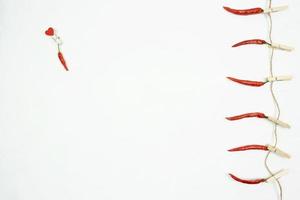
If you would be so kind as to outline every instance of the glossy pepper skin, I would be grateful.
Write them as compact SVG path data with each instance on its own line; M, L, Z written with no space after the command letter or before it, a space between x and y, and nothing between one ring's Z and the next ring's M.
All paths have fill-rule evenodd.
M252 39L248 40L245 40L240 42L233 45L232 47L237 47L245 45L252 44L259 45L268 44L265 40L259 39Z
M254 112L250 113L247 113L235 116L230 117L226 117L226 119L231 121L238 120L245 118L250 118L254 117L261 118L267 118L267 117L264 113L258 112Z
M258 87L262 86L267 82L255 81L245 80L233 78L234 77L227 77L228 79L234 82L245 85L249 86Z
M258 8L242 9L233 9L229 7L224 6L223 8L227 11L233 14L238 15L246 16L247 15L251 15L260 14L264 12L265 11L261 8L257 7Z
M70 71L69 70L68 68L65 60L62 53L59 51L58 54L59 59L61 63L64 67L66 71Z
M238 182L246 184L258 184L262 183L266 181L266 179L252 179L250 180L246 179L242 179L232 174L229 174L231 178Z
M259 150L268 151L268 149L269 151L268 146L262 145L245 145L247 146L243 146L227 150L230 152L244 151L251 150Z

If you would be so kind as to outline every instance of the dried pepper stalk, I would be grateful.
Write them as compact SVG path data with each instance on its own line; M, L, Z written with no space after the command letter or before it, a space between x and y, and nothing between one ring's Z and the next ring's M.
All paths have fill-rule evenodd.
M58 57L61 63L66 71L70 71L69 70L67 66L66 62L62 53L60 49L61 45L62 45L62 41L60 37L58 36L57 35L55 29L51 27L49 27L45 32L45 34L53 39L57 45L58 51Z
M286 128L290 128L290 125L280 120L270 116L265 115L264 113L258 112L254 112L250 113L247 113L243 114L230 117L226 117L226 119L232 121L239 120L245 118L252 118L254 117L259 118L263 118L267 119L272 122L282 127Z

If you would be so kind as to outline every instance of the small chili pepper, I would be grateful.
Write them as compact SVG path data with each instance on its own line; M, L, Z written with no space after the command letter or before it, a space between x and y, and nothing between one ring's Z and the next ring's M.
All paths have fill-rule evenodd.
M62 45L62 41L61 39L56 33L55 29L51 27L49 27L45 32L46 35L51 37L57 45L58 53L58 57L61 63L67 72L68 71L70 70L68 68L66 62L62 53L60 49L61 45Z
M251 113L247 113L240 115L230 117L226 117L226 119L231 121L238 120L245 118L257 117L258 118L267 118L267 117L264 113L258 112L253 112Z
M288 171L289 170L284 169L280 170L271 176L267 177L265 182L270 183L271 183L286 175L287 173L288 175Z
M64 67L66 71L70 71L69 70L66 63L62 53L59 51L58 54L59 59L62 64Z
M258 87L262 86L266 83L268 82L255 81L245 80L238 79L231 77L227 77L229 80L245 85L249 86Z
M238 47L243 45L254 44L259 45L268 44L265 40L259 39L252 39L248 40L245 40L240 42L233 45L232 47Z
M269 150L268 146L262 145L245 145L247 146L243 146L227 150L230 152L242 151L253 150L260 150L267 151Z
M240 15L245 15L243 16L249 15L260 14L264 12L265 11L261 8L257 7L257 8L246 9L240 10L242 9L234 9L224 6L223 8L227 11L233 14Z
M267 179L262 179L264 178L260 179L249 179L251 180L247 179L242 179L232 174L229 174L231 178L238 182L240 182L246 184L259 184L265 182L266 182Z

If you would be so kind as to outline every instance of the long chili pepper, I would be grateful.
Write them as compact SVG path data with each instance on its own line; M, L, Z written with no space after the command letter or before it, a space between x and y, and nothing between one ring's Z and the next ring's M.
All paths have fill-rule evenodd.
M229 174L231 178L238 182L240 182L246 184L259 184L265 182L266 182L267 179L242 179L232 174Z
M268 44L265 40L259 39L252 39L248 40L245 40L240 42L233 45L232 47L237 47L250 44L254 44L259 45Z
M233 9L229 7L224 6L223 8L227 11L234 14L239 15L249 15L260 14L264 12L265 11L261 8L257 7L258 8L244 9Z
M244 80L238 79L231 77L227 77L229 80L245 85L249 86L258 87L262 86L266 83L268 82L256 81Z
M58 54L59 59L62 64L67 72L68 71L70 70L68 68L65 60L62 53L59 51Z
M266 14L276 12L282 11L287 9L289 7L287 6L270 7L263 9L259 7L247 9L234 9L224 6L223 8L227 11L233 14L240 15L247 15L262 14L262 13Z
M269 150L268 146L262 145L245 145L247 146L243 146L227 150L230 152L242 151L253 150L260 150L267 151Z
M248 145L235 148L230 149L227 151L232 152L245 151L252 150L256 150L269 151L274 153L284 158L290 158L290 155L287 153L283 151L275 146L269 145L259 145L255 144L253 145Z
M46 35L52 38L57 45L58 51L58 57L61 63L66 71L70 71L69 70L67 66L66 62L62 53L60 49L61 45L62 45L62 41L61 39L56 33L55 29L51 27L49 27L45 32Z
M250 113L247 113L235 116L230 117L226 117L226 119L231 121L238 120L245 118L255 117L260 118L264 118L284 128L290 128L290 125L280 120L270 116L265 115L264 113L258 112L254 112Z
M258 118L267 118L267 117L264 113L258 112L253 112L251 113L247 113L240 115L230 117L226 117L226 119L231 121L238 120L245 118L257 117Z

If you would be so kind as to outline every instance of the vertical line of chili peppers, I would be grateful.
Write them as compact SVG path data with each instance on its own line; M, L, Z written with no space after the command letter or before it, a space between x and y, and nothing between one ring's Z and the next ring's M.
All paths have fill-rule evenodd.
M266 14L269 20L269 42L261 39L251 39L242 41L235 44L231 47L237 47L247 45L267 45L270 49L271 53L270 60L270 72L269 77L266 78L265 81L254 81L232 78L234 77L226 77L232 81L241 84L254 87L261 87L270 81L270 91L277 111L274 117L268 116L263 113L259 112L255 112L238 115L232 117L228 117L225 119L232 121L239 120L245 118L251 118L255 117L268 119L269 121L273 122L274 126L273 135L274 133L275 140L273 145L247 145L230 149L229 152L236 152L252 150L259 150L268 152L265 159L264 163L267 170L270 176L266 178L250 179L243 179L236 176L230 173L229 176L234 180L241 183L246 184L258 184L266 182L276 182L279 188L279 196L280 200L283 200L282 189L281 183L277 180L286 174L286 170L281 170L275 173L271 171L267 163L269 156L272 152L284 158L290 158L289 154L286 153L278 148L277 149L278 140L277 131L277 127L280 126L286 128L291 127L286 123L282 122L280 119L280 108L277 100L274 94L273 89L273 83L276 81L286 81L291 79L291 76L273 76L273 57L274 49L278 49L292 52L293 48L288 46L279 44L273 43L272 38L272 18L271 13L281 11L287 9L287 6L272 7L272 0L268 0L268 7L264 9L258 7L256 8L245 9L241 10L237 9L233 9L225 6L223 8L228 12L236 15L240 15L244 16L249 15Z

